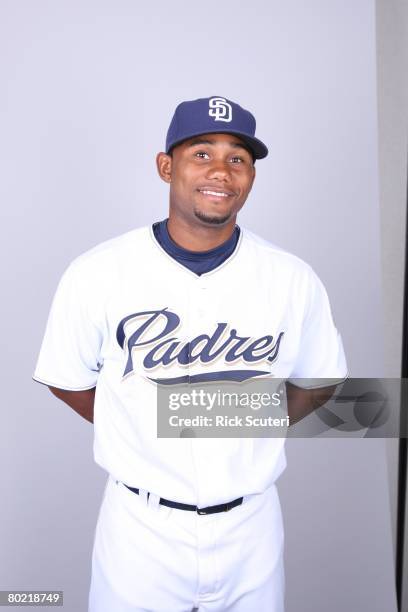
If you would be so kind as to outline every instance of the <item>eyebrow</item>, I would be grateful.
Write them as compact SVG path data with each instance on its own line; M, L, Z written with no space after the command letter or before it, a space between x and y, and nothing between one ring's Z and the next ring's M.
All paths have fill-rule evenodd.
M214 141L212 140L200 138L194 138L188 145L188 147L192 147L198 145L213 145ZM229 145L235 148L241 148L248 151L249 152L251 152L249 148L244 143L240 143L233 141L232 141L228 143Z

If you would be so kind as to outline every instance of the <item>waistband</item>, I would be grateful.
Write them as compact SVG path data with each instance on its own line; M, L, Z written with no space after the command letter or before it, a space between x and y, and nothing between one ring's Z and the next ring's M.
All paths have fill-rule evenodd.
M173 501L161 497L158 503L166 507L178 509L186 511L192 511L196 512L200 515L205 515L223 512L226 512L237 506L241 505L243 501L243 497L241 497L226 503L210 506L203 508L198 508L197 506ZM139 494L139 488L131 487L123 483L128 489L136 494ZM150 495L150 492L147 492L147 499Z

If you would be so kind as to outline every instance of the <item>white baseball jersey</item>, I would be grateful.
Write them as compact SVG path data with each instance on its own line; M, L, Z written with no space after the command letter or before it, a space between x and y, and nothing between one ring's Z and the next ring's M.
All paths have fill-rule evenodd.
M199 277L169 256L158 243L150 226L132 231L100 245L77 258L64 273L55 295L34 377L39 382L66 390L85 390L96 386L94 417L94 460L116 479L168 499L204 507L229 501L241 496L264 492L285 469L284 438L209 439L205 438L157 439L156 381L177 381L183 377L203 375L209 379L236 374L241 380L262 374L284 379L308 379L325 378L343 380L347 374L342 342L333 321L326 291L313 270L303 261L243 229L233 255L215 269Z

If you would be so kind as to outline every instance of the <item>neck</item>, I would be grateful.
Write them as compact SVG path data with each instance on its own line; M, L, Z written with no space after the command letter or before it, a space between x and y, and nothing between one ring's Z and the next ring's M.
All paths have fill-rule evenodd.
M198 252L203 251L207 251L215 248L227 241L231 236L234 231L236 219L235 217L224 225L220 226L209 224L190 224L187 220L181 219L176 219L170 214L167 224L167 228L171 238L177 245L185 249Z

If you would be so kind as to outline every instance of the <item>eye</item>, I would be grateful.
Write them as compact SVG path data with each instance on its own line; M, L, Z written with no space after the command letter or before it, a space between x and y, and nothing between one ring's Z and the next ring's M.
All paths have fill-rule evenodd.
M244 163L245 161L242 157L238 156L235 156L231 158L231 161L234 163Z
M208 159L209 157L207 153L203 151L198 151L194 154L197 158L198 157L201 159Z

